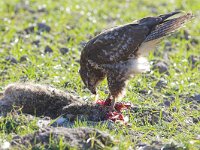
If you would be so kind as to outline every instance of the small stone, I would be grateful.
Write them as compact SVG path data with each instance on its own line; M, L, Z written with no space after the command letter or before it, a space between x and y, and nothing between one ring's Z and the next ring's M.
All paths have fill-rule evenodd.
M192 96L192 99L198 102L200 102L200 94L194 94L196 95Z
M51 29L50 26L49 26L44 23L37 23L37 27L36 25L33 25L24 29L24 31L27 35L28 34L34 33L36 26L39 33L42 32L50 32Z
M173 44L169 41L168 41L166 42L165 43L165 47L171 47L172 45Z
M171 103L170 101L166 100L165 99L164 104L166 107L170 107Z
M44 23L38 23L37 26L39 32L50 32L51 29L50 26L49 26Z
M193 46L195 46L199 44L199 40L195 38L192 38L190 42Z
M40 41L41 40L36 40L32 42L32 44L37 46L38 47L39 47Z
M188 31L186 30L184 30L184 38L187 40L189 40L191 37Z
M174 106L172 109L173 112L177 112L178 111L177 107Z
M44 52L47 53L53 53L53 51L51 47L47 45L45 48Z
M196 65L195 64L200 61L200 57L199 59L198 56L192 55L190 55L188 59L188 61L192 63L192 65Z
M70 146L70 148L79 149L103 149L108 146L113 148L114 144L114 140L113 137L109 134L107 133L94 128L85 127L79 128L71 128L59 127L55 127L53 128L45 128L35 132L34 134L30 134L22 137L16 138L14 137L12 141L11 142L11 149L21 149L25 146L30 146L34 147L39 146L50 147L52 143L49 139L49 138L53 138L54 142L59 144L60 138L61 136L64 143L68 143ZM69 148L64 148L67 149Z
M172 43L170 41L166 41L168 42L165 42L165 50L168 51L172 51Z
M28 61L26 60L28 60L28 56L27 55L23 55L22 57L21 55L20 62Z
M17 61L15 57L11 56L7 56L6 59L6 61L8 61L14 64L17 64Z
M36 27L32 26L31 26L26 28L25 27L24 32L27 34L29 34L34 32L34 28Z
M143 94L147 94L149 92L145 89L141 90L139 90L139 93Z
M197 124L198 123L200 122L200 117L195 117L197 118L193 117L193 123ZM200 139L199 138L199 140L200 140Z
M168 82L164 79L162 78L157 82L156 86L157 88L161 88L166 87L167 83Z
M168 67L166 63L162 61L157 62L156 65L155 63L153 67L154 71L155 69L159 69L158 70L160 74L163 73L168 73Z
M68 48L60 48L60 50L61 54L65 55L66 54L70 51L69 50Z

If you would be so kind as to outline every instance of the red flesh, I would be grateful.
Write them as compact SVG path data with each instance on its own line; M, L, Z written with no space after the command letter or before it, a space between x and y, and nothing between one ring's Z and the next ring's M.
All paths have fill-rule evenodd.
M124 109L129 109L131 106L131 104L126 104L119 102L118 101L115 105L115 110L117 111L109 112L107 113L106 118L106 119L111 120L114 122L118 121L122 121L122 122L127 123L123 121L126 121L124 119L123 113L122 115L121 111ZM106 99L106 101L100 100L99 99L96 103L101 106L103 107L110 106L111 104L111 99Z

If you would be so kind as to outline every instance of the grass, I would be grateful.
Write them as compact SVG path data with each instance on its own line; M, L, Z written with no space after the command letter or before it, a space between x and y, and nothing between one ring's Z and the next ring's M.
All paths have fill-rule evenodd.
M28 1L18 0L2 0L0 3L0 63L0 91L3 91L6 85L15 82L22 82L26 81L52 85L58 88L66 90L70 92L74 92L84 98L91 99L89 91L83 88L84 87L78 73L79 66L78 62L82 47L82 43L86 42L92 37L104 29L125 23L150 15L156 15L169 12L178 9L186 11L192 11L196 17L192 22L187 24L185 29L189 32L191 38L187 40L180 37L184 37L184 33L183 29L175 36L167 37L155 50L159 55L150 54L149 60L163 60L166 52L168 55L169 70L169 75L161 74L157 71L152 71L151 73L139 75L131 80L127 89L127 94L124 100L129 101L140 106L148 106L154 108L158 108L170 113L175 119L171 122L152 125L149 123L142 125L137 121L131 118L132 128L136 133L143 135L140 139L135 139L134 143L129 140L129 135L122 136L126 129L121 130L117 133L113 131L108 130L103 126L96 126L102 130L106 130L116 137L119 141L118 146L122 149L126 149L131 145L133 145L140 141L148 143L159 138L168 142L172 140L183 144L189 149L199 149L200 143L194 139L200 132L200 122L194 123L188 123L188 119L192 117L196 118L200 116L199 108L199 104L197 104L198 109L191 109L191 102L186 102L185 97L189 97L200 93L200 80L199 61L192 68L192 64L188 59L191 55L200 56L200 43L190 44L194 38L199 42L200 26L199 21L200 9L200 4L198 0L174 0L167 2L163 0L156 1L140 0L131 1L111 0L107 1L81 0L65 1L59 0L55 1L51 0L32 0ZM20 122L15 122L10 115L0 118L0 137L11 141L13 133L21 135L31 133L36 130L36 121L30 122L22 127L23 121L23 115ZM40 22L45 23L51 27L51 31L37 34L37 28L34 28L36 32L19 36L19 32L30 26ZM104 81L99 88L99 93L101 98L105 98L107 89L106 86L106 81ZM163 107L161 104L171 96L174 98L169 107ZM161 79L165 80L167 85L163 88L156 88L156 84ZM6 56L13 56L18 62L17 64L6 61ZM69 51L66 55L62 55L58 50L63 47L67 47ZM44 50L47 45L51 47L54 52L50 54L45 54ZM166 50L165 44L171 41L171 51ZM27 60L23 62L19 62L22 56L26 56ZM152 94L141 94L141 89L147 91ZM36 40L40 41L39 46L32 44ZM84 126L84 123L77 123L77 126ZM9 120L12 127L8 127ZM189 44L189 49L186 48Z

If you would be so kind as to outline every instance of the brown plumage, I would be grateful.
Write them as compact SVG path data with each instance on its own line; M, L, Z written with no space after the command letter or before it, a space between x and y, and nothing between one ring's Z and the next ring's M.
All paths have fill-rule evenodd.
M149 64L147 59L148 53L151 50L160 42L162 38L170 34L175 31L179 28L185 23L193 18L193 16L190 12L176 18L168 19L170 17L181 12L179 11L174 12L158 16L159 17L147 17L137 21L110 29L103 32L98 35L89 41L84 48L81 54L80 64L80 68L79 72L82 79L87 88L94 94L96 94L96 88L99 83L107 76L108 85L110 93L108 97L112 99L111 108L112 109L114 108L115 100L120 98L124 96L124 90L126 86L128 79L135 74L141 73L145 72L149 70Z

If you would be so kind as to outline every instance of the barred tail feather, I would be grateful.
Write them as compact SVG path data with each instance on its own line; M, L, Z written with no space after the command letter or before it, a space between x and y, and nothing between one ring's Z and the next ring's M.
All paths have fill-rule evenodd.
M159 39L161 38L169 35L175 31L180 28L187 22L191 20L194 16L193 17L192 13L188 13L179 17L164 21L164 22L156 26L154 30L152 30L150 34L147 37L144 42L153 41L151 40Z

